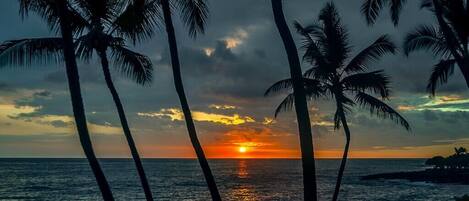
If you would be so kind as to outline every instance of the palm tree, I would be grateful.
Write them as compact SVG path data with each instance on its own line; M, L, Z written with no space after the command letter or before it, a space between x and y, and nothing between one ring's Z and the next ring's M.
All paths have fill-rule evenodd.
M462 0L441 1L437 0L433 0L422 4L422 7L427 8L434 13L437 19L438 23L437 27L426 25L421 25L407 35L404 44L405 55L408 55L412 52L418 50L425 50L429 51L436 57L442 58L434 67L427 86L428 92L435 96L436 88L448 82L448 78L453 74L455 65L458 65L465 79L468 89L469 87L469 52L468 48L469 42L468 40L469 34L466 23L469 18L469 6Z
M398 25L399 21L400 14L403 6L407 1L408 0L364 0L363 5L362 3L361 9L362 15L364 15L367 23L369 24L367 25L373 25L376 21L380 14L382 9L386 6L389 7L389 10L393 24L396 26Z
M346 138L346 142L336 184L333 200L337 200L343 175L345 168L349 151L351 134L347 121L347 115L352 112L352 108L358 105L362 107L368 108L371 113L383 118L389 118L400 124L409 131L410 125L400 114L381 100L370 94L378 94L383 100L388 99L390 95L389 84L389 79L381 70L369 72L365 72L369 67L372 62L377 60L387 53L395 53L396 49L395 45L390 41L388 36L384 35L380 37L373 43L359 53L354 58L349 59L351 49L349 42L347 31L341 23L340 17L333 3L329 3L321 11L319 15L319 22L305 27L297 22L295 23L298 33L303 37L305 53L303 58L312 65L312 68L305 72L303 80L303 87L309 98L329 97L335 100L336 110L334 117L335 129L339 129L342 125ZM266 95L286 90L290 90L294 87L292 79L286 79L276 83L266 91ZM289 94L278 107L276 111L276 116L280 111L290 110L293 105L294 98L294 94ZM354 99L348 98L354 95Z
M105 80L116 106L123 129L126 138L141 181L142 186L147 200L153 200L151 190L136 146L131 133L122 103L112 80L107 52L110 49L112 57L122 73L134 80L139 84L143 85L151 81L152 75L152 65L149 58L141 54L134 52L126 47L125 39L120 36L130 39L134 41L143 39L152 35L151 27L155 25L153 20L153 16L158 15L158 10L154 3L146 0L134 0L125 4L119 4L118 1L111 0L105 1L81 0L74 4L69 6L70 10L74 13L71 23L76 31L75 35L79 36L76 42L77 52L79 57L85 60L90 60L94 50L100 58ZM2 56L8 58L14 55L45 57L53 57L62 47L61 43L47 38L38 38L34 39L28 39L11 41L7 41ZM80 36L84 28L88 30L87 34ZM18 54L19 51L24 51L28 54ZM119 10L123 11L119 13L114 13Z
M163 17L168 39L175 87L179 98L191 142L195 151L213 200L217 201L221 200L219 192L213 175L202 147L198 139L196 130L189 105L185 94L180 67L179 56L176 37L172 19L172 13L174 9L181 13L180 15L184 23L189 28L189 33L192 37L196 37L198 33L204 33L206 21L208 14L208 9L205 0L162 0L160 1L163 12Z
M12 64L30 64L36 59L45 56L45 59L54 59L54 57L48 57L48 50L60 52L60 55L56 55L55 59L62 57L65 61L68 82L75 121L77 128L79 137L82 147L90 165L102 194L103 199L107 201L113 201L114 199L109 185L101 168L94 152L87 126L87 124L80 86L78 69L75 56L75 51L73 38L74 30L73 23L74 15L73 11L69 10L70 6L67 0L19 0L22 14L26 15L31 11L35 12L44 18L49 22L55 22L54 26L59 30L62 36L61 38L49 38L27 46L22 49L12 49L5 51L3 48L9 47L10 43L0 46L2 53L1 64L9 63ZM28 42L28 40L23 40L20 42ZM58 51L56 47L61 47Z
M317 190L314 153L313 144L313 140L309 115L308 106L306 98L306 92L303 86L302 77L302 71L297 49L290 31L286 22L283 10L283 5L281 0L271 0L272 8L275 22L278 30L283 42L288 58L290 69L291 82L292 80L293 93L288 98L291 106L295 105L296 116L298 124L302 161L304 193L304 200L313 201L317 201Z

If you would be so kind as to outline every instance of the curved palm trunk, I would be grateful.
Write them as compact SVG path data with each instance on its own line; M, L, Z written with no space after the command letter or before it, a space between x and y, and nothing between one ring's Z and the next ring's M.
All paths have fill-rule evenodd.
M111 189L100 166L93 149L90 137L88 130L84 107L81 92L79 80L79 75L75 56L72 31L67 19L68 19L67 6L64 0L58 1L58 10L59 10L61 19L60 24L61 32L64 44L64 55L69 88L71 96L71 100L73 108L74 119L76 124L81 145L87 158L95 177L103 198L106 201L112 201L114 200Z
M290 71L293 82L295 107L299 130L299 134L302 158L303 177L304 189L304 200L313 201L317 201L317 192L314 154L312 134L310 121L307 102L302 79L303 79L301 67L296 46L293 39L285 19L281 0L272 0L272 7L276 25L278 29L284 44L290 66Z
M347 160L349 151L350 139L350 132L345 115L343 113L341 116L341 121L343 125L344 130L346 137L346 142L343 155L341 162L337 179L335 189L333 196L333 201L337 201L340 190L340 188Z
M175 33L172 20L170 6L168 0L162 0L161 2L162 6L168 39L171 57L174 80L175 86L181 105L189 135L192 144L197 156L198 160L203 172L209 189L211 194L212 200L216 201L220 201L221 199L215 180L205 155L202 147L198 139L195 126L192 117L190 109L184 90L180 69L180 63L179 61L177 45Z
M144 190L145 196L148 201L154 201L152 194L149 183L146 176L143 165L136 146L130 130L124 109L117 91L114 85L112 80L107 56L106 51L101 51L97 54L99 54L106 83L110 91L116 107L117 109L121 124L132 155L142 186Z

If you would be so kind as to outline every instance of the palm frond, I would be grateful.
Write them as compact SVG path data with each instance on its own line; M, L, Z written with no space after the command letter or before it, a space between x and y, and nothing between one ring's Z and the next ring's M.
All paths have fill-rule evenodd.
M274 116L276 119L281 112L291 111L293 109L294 103L294 95L295 94L291 93L279 104L280 105L276 108Z
M113 18L115 18L115 14L119 6L118 6L121 2L118 1L120 0L73 0L75 4L77 4L80 9L87 19L94 22L105 23L111 23Z
M323 40L318 40L318 41L324 50L324 54L328 61L331 65L328 67L337 68L341 68L345 60L349 55L350 51L350 47L348 44L348 35L347 31L341 23L341 19L337 9L332 2L326 5L320 12L319 17L319 21L322 22L325 39Z
M410 125L404 117L402 116L390 106L378 99L372 96L362 92L360 92L356 94L355 100L359 103L361 107L369 109L370 113L375 115L380 118L386 119L390 119L394 121L402 126L407 130L410 131L411 129Z
M62 55L63 42L61 38L29 38L31 39L12 40L4 42L0 46L0 66L10 65L15 66L23 66L21 65L30 66L33 64L49 64L53 62L57 63L61 61Z
M315 98L320 96L323 92L324 90L322 89L321 82L318 80L307 78L303 78L303 83L305 90L306 95L311 98ZM287 79L281 80L275 83L270 87L268 88L264 94L264 96L267 96L285 91L289 91L293 90L293 82L291 78Z
M448 79L454 72L454 69L456 62L457 64L456 60L452 59L450 60L443 60L434 66L432 73L428 82L427 89L428 92L433 96L435 95L436 89L437 87L446 83L447 83Z
M389 0L390 8L391 18L393 22L394 25L397 26L399 22L399 18L403 5L404 4L405 4L407 0Z
M293 83L291 78L289 78L287 79L281 80L275 83L270 87L268 88L264 94L264 96L267 96L284 91L291 90L293 89Z
M367 73L360 73L351 75L344 78L341 82L345 89L354 92L365 92L367 91L378 94L383 98L388 98L390 94L390 86L389 88L390 81L389 77L385 75L383 70L380 70Z
M422 9L426 8L427 9L433 9L433 0L421 0L420 8Z
M421 25L407 35L405 39L404 46L404 51L405 55L409 55L411 52L419 50L428 50L432 52L436 56L449 54L450 50L444 36L443 36L441 32L434 27L429 26L425 25Z
M200 33L204 34L207 19L209 14L208 3L207 5L206 0L177 0L176 7L179 9L182 20L189 30L189 35L192 37L196 37Z
M37 14L46 21L49 27L53 31L58 32L59 30L60 17L57 9L57 5L56 1L52 0L19 0L20 4L20 13L23 18L27 17L31 11ZM72 5L68 4L69 12L68 11L69 17L68 23L70 23L73 30L74 34L79 34L89 25L85 19L81 15L78 11L74 9Z
M375 42L368 47L361 51L358 55L354 57L344 69L344 72L348 73L353 72L361 72L366 70L371 62L374 62L386 54L391 53L395 55L397 48L388 35L384 35L379 37Z
M159 24L162 20L159 1L157 0L134 0L126 5L124 11L116 18L112 24L112 30L115 30L118 35L131 39L134 43L150 38L154 33L155 28L159 28Z
M305 91L306 96L310 99L316 99L324 95L326 91L325 87L323 85L320 80L307 78L303 78L304 81Z
M112 56L114 60L116 66L121 73L125 76L133 80L137 83L143 85L150 83L152 79L153 68L151 60L146 56L128 49L122 45L113 45L109 48L111 48Z
M458 37L458 39L462 44L466 44L468 43L469 31L469 27L467 21L469 17L469 13L467 13L466 8L466 6L469 7L464 0L452 0L450 1L445 1L444 4L444 18L446 19L453 30Z
M304 27L298 22L296 21L294 25L297 31L302 37L303 43L301 48L305 50L305 52L303 56L303 60L307 62L312 64L316 64L316 67L321 66L325 66L327 65L327 61L320 48L319 45L310 35L314 35L317 37L321 37L318 35L324 35L322 28L315 24ZM309 72L304 75L311 76Z
M390 0L365 0L361 7L361 12L364 17L365 15L366 22L370 25L374 24L376 21L376 20L380 14L381 11L384 6L385 2Z
M90 61L93 55L94 49L94 40L91 33L84 35L75 40L76 56L83 61L88 62Z

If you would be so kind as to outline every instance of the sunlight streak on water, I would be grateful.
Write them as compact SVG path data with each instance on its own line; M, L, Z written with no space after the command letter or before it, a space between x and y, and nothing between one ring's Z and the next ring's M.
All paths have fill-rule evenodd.
M101 200L100 194L86 160L80 159L0 159L0 200ZM270 160L239 159L235 160L209 160L224 201L267 201L302 200L302 188L301 163L297 160ZM351 160L348 164L341 194L342 200L359 201L385 201L404 200L408 201L449 200L454 196L459 196L467 192L468 186L424 183L414 183L403 181L360 181L359 176L375 173L423 169L423 160ZM197 160L157 159L146 159L144 165L156 200L172 201L177 200L198 200L202 201L211 200ZM144 196L139 183L137 174L131 160L123 159L105 159L101 161L105 172L117 200L145 200ZM329 200L332 194L339 162L335 160L319 160L318 165L318 188L320 200Z

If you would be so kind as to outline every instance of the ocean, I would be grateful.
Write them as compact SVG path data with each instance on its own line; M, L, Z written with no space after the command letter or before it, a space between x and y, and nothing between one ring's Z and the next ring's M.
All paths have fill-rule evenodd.
M101 200L100 194L86 160L82 159L0 159L0 200ZM302 200L302 187L301 164L300 160L274 159L222 159L209 161L224 200L232 201L285 200ZM342 200L360 201L364 200L377 201L407 201L450 200L454 197L469 193L469 186L450 184L435 184L420 182L410 182L402 180L389 180L361 181L360 176L376 173L399 171L408 171L424 169L424 160L420 159L351 159L347 166L340 196ZM190 159L144 159L144 166L151 185L155 200L211 200L197 161ZM145 200L133 163L130 159L100 159L101 163L117 200ZM330 200L332 195L339 164L339 160L317 160L318 188L320 200Z

